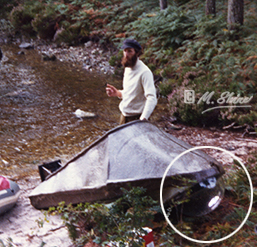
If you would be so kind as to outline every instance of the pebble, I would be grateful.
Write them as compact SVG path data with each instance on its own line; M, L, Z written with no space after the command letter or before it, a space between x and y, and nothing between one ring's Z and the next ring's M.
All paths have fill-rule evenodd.
M82 111L84 110L77 109L74 113L77 118L91 118L96 117L96 114L94 113L88 112Z
M4 165L8 165L9 163L9 162L3 159L2 158L2 163L3 161Z
M55 54L47 53L42 53L42 57L44 61L55 61L56 59L56 58Z
M19 48L24 49L33 49L34 48L33 44L25 42L21 43L19 46Z
M85 48L88 48L92 46L93 44L93 42L91 41L89 41L84 44Z

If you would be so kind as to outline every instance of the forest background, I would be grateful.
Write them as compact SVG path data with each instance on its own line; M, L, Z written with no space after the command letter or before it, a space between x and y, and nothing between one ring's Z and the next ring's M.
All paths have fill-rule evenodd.
M189 125L198 126L244 126L256 134L257 126L257 102L256 98L257 84L257 1L230 0L226 1L204 0L176 0L172 1L142 0L106 0L42 0L38 1L30 0L0 0L1 14L1 23L0 31L6 31L15 36L22 36L54 42L60 46L64 44L75 46L83 44L88 41L93 41L113 51L113 55L110 59L109 63L116 68L117 76L121 68L120 62L122 55L120 47L125 38L135 38L142 44L144 51L142 58L160 81L158 85L162 97L167 97L170 114L176 117L179 121ZM255 240L255 234L253 230L257 214L253 212L245 230L238 237L225 242L223 246L235 246L233 241L239 241L243 247ZM241 103L218 101L223 92L233 93L233 96L248 97L250 107L240 108ZM247 200L249 193L246 187L242 186L243 178L239 176L233 181L235 186L242 187L242 193L236 202ZM230 230L233 226L232 222L228 220L227 224L220 225L219 229L208 231L218 238L220 233ZM253 160L248 162L251 176L256 179L256 153ZM102 205L85 205L91 209L92 215L96 218L95 212L103 221L103 215L98 213ZM185 89L195 93L195 101L190 103L184 101ZM171 241L175 242L174 231L166 232L162 233L168 246ZM74 217L75 221L71 222L70 214L64 214L68 223L71 227L80 215L77 210L71 209L77 213ZM140 201L141 194L134 191L130 198ZM131 218L119 215L124 221L123 226L128 226ZM214 92L211 98L212 104L208 101L207 93ZM212 107L217 109L201 113ZM255 190L254 204L256 207L256 192ZM145 212L141 207L137 212ZM135 204L144 205L140 202ZM61 208L61 212L66 210Z
M240 126L245 125L256 128L257 115L256 110L257 70L256 26L257 22L256 11L257 13L256 1L244 1L240 0L218 1L211 0L203 1L174 0L169 2L162 0L127 0L123 1L115 0L104 1L98 0L89 1L79 0L45 0L35 1L29 0L13 1L0 0L0 4L16 33L46 40L54 41L58 44L78 45L89 40L99 43L106 47L115 47L116 51L110 59L109 63L119 69L122 53L119 49L123 40L127 38L134 38L142 44L144 51L142 58L160 80L159 87L161 95L168 98L170 112L180 121L195 126L206 126L211 125L222 126L231 124ZM185 90L194 90L195 101L187 103L184 97ZM238 97L249 98L248 107L244 107L230 97ZM205 111L213 107L217 109Z

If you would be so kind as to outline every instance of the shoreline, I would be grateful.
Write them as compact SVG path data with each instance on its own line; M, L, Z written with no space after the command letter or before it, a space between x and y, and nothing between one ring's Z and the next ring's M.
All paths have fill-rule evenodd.
M43 246L47 247L54 246L58 246L69 247L73 246L71 241L68 235L68 232L65 226L59 216L47 216L47 221L43 212L34 208L30 203L29 196L30 192L36 187L39 182L40 178L35 176L31 177L24 178L18 181L18 184L21 190L20 196L15 206L10 210L4 214L0 216L0 245L1 243L1 239L6 246L24 246L28 247Z
M6 176L14 181L19 185L21 193L16 204L11 210L0 216L0 246L2 240L3 246L24 246L28 247L43 246L47 247L54 246L70 247L74 245L69 237L67 229L58 215L52 216L47 216L46 220L43 211L37 210L30 204L29 195L31 192L41 181L40 177L36 170L33 171L31 176L14 177ZM47 44L43 41L37 40L26 43L27 48L21 48L20 44L26 44L18 39L10 44L20 47L20 55L26 56L26 49L33 49L41 55L43 60L50 62L52 60L46 58L55 58L62 62L68 63L75 67L78 67L86 70L90 72L98 72L104 75L110 75L114 74L114 68L110 66L108 61L111 55L111 51L102 49L98 44L90 41L80 46L64 46L58 47L54 44ZM5 42L1 42L2 45L9 45Z
M104 75L115 75L115 68L108 63L110 59L117 51L103 46L95 42L89 41L76 46L69 46L65 44L59 45L54 43L46 44L40 40L37 40L26 44L29 44L40 53L45 61L50 60L54 61L56 59L62 62L66 62L84 69L90 72L96 72L100 73ZM22 41L19 45L25 44Z

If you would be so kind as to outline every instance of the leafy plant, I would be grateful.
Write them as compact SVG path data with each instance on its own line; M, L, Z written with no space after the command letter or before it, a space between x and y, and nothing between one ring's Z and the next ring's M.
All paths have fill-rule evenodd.
M31 22L33 28L36 32L40 38L45 39L52 39L56 31L56 27L57 17L56 9L54 5L48 5L47 7L43 9L37 14L35 16Z
M176 50L173 56L173 64L169 64L164 70L164 74L168 69L173 71L172 77L178 77L176 89L176 93L170 101L172 114L173 113L184 122L192 124L192 122L198 125L205 125L211 123L217 124L219 122L225 124L233 121L242 124L242 117L239 122L239 116L243 114L246 116L250 112L247 108L243 109L228 108L216 110L203 115L202 113L206 107L225 106L217 102L222 93L227 92L234 94L234 96L251 98L256 90L256 70L254 69L255 63L256 49L254 45L249 47L249 42L245 41L249 39L249 31L240 30L241 40L235 40L235 33L231 32L226 29L226 22L223 16L214 19L207 16L198 20L195 31L193 33L193 39L187 39L180 48ZM215 92L214 98L211 99L214 105L198 104L184 104L183 99L183 94L185 90L194 90L196 95L196 102L207 92ZM185 82L185 78L188 71L193 71L190 73L196 73L198 74ZM255 108L255 103L256 99L251 100L252 109ZM215 121L210 121L212 117Z
M86 203L75 206L69 205L66 207L64 202L60 203L58 207L49 209L49 213L56 213L60 214L68 229L71 238L77 246L82 246L87 242L91 240L99 244L103 245L111 241L116 243L119 246L123 246L127 243L130 246L141 246L143 240L140 236L145 233L144 227L151 224L149 220L153 218L153 215L159 208L156 201L153 201L151 197L144 195L146 190L140 187L135 187L128 191L127 189L121 188L123 192L123 196L111 204L101 204L97 203L93 204Z
M1 19L0 22L0 32L5 33L3 32L8 33L10 34L13 30L13 27L11 23L10 22L10 21L3 19Z
M174 6L169 6L166 10L160 11L148 14L143 14L139 19L134 22L130 23L131 28L130 30L135 38L144 42L148 41L148 44L154 47L160 47L164 50L168 48L177 48L185 40L187 36L190 36L191 29L196 20L193 14L189 11L185 11L181 8ZM149 41L149 36L151 38Z
M11 247L15 246L13 242L12 238L9 237L7 240L7 246L0 238L0 246L3 247Z
M44 7L44 5L39 1L33 2L35 1L26 1L23 5L21 4L13 8L10 14L10 20L13 26L17 29L30 34L34 34L34 31L31 22L34 18L36 14L40 12Z

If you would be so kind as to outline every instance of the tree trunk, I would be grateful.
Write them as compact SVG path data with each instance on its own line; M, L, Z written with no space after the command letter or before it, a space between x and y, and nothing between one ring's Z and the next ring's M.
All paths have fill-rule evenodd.
M166 9L168 4L167 5L167 0L160 0L160 9L162 10Z
M216 14L216 0L206 0L205 13L207 15L211 15L215 16Z
M244 19L244 0L228 0L228 16L227 20L228 24L228 28L231 30L233 30L236 28L237 24L243 25Z

